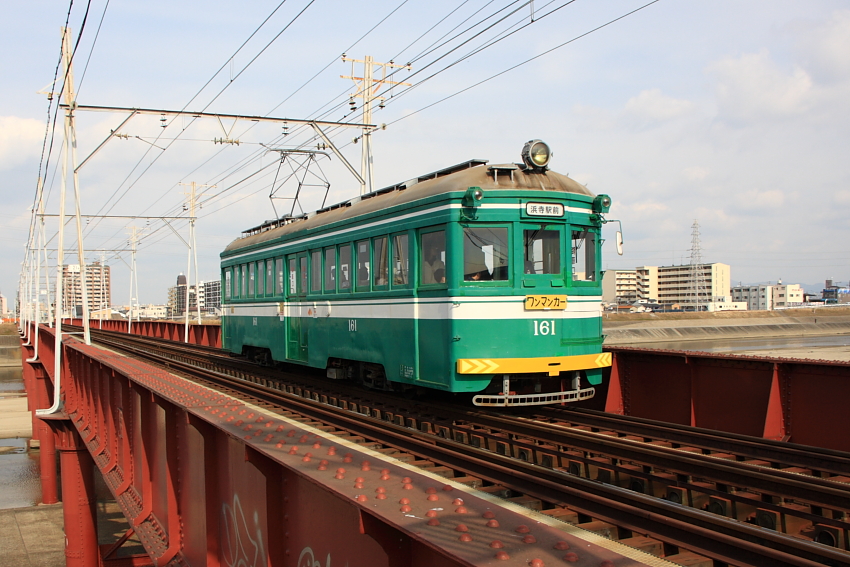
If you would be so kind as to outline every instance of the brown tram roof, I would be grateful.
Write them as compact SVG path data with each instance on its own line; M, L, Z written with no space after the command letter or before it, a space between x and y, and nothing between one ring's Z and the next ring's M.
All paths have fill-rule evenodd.
M567 176L550 170L541 172L528 169L524 165L512 164L501 164L485 167L487 160L471 160L466 162L355 198L308 214L271 221L243 232L243 237L235 240L228 245L222 254L276 239L284 235L311 229L441 194L472 187L479 187L486 192L505 190L534 190L576 194L591 197L595 196L586 187Z

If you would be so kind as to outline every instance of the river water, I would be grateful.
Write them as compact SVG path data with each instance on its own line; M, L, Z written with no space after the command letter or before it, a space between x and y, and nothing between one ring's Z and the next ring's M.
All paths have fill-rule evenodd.
M0 509L5 509L32 506L38 504L41 499L41 492L38 450L28 450L27 445L28 439L16 438L0 439ZM24 392L20 367L0 367L0 397L16 396Z

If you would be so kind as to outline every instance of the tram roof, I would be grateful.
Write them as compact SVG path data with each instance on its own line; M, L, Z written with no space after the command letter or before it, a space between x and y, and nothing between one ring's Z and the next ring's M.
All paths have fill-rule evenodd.
M273 220L243 232L243 237L236 239L225 248L225 253L276 239L285 235L315 228L446 193L464 190L470 187L479 187L486 192L495 191L515 191L530 190L572 194L595 197L586 187L567 176L550 170L536 171L517 164L500 164L487 166L488 160L472 160L395 185L378 190L320 210L295 217Z

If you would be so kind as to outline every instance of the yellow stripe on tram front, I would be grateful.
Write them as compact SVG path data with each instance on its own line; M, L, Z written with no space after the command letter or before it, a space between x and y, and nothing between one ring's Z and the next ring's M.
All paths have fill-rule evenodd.
M560 372L592 369L612 366L612 353L602 352L604 353L571 356L553 357L523 358L464 359L457 359L457 373L462 374L502 374L547 373L551 376L557 376Z

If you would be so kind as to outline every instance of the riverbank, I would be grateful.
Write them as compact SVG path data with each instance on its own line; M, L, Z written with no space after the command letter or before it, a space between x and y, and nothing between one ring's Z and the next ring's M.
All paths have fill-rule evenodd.
M850 308L834 308L800 309L777 311L731 312L709 313L650 313L612 314L603 316L603 332L606 336L605 345L635 345L647 343L769 338L850 335Z

